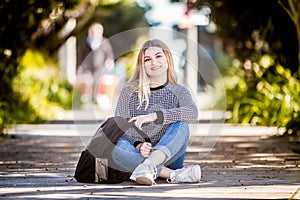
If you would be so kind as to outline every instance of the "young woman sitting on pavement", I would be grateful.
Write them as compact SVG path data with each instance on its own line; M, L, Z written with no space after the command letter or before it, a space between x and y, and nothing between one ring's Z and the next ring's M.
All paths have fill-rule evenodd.
M146 41L142 47L139 53L136 67L132 77L126 86L122 89L116 106L115 115L126 118L130 118L129 122L133 122L137 127L145 132L151 140L151 143L145 142L143 138L132 129L127 130L121 139L120 138L112 153L113 162L123 170L132 172L130 179L142 185L153 185L157 177L166 178L169 183L184 183L182 182L196 183L200 181L201 177L200 165L191 165L183 167L184 158L189 138L189 130L188 123L197 119L198 113L197 107L193 101L189 91L183 86L178 84L175 72L171 53L168 47L160 40L155 39Z

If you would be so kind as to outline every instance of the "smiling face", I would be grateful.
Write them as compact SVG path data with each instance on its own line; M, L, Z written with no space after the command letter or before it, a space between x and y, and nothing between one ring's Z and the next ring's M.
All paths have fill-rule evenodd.
M152 39L154 40L149 40L144 43L138 54L137 62L136 67L132 76L128 82L134 82L138 80L140 87L147 87L145 86L154 82L155 77L164 77L163 85L167 81L172 84L177 84L177 77L175 71L171 52L170 51L166 44L161 41L157 39ZM159 65L163 67L158 67L159 70L153 70L156 68L150 67L153 65ZM152 55L159 52L162 54L157 54L157 58ZM153 60L153 56L156 59ZM166 73L166 78L165 76ZM160 83L155 83L158 84Z
M152 79L163 81L165 81L163 83L167 80L168 62L166 56L163 51L162 48L156 47L150 47L146 49L144 53L144 64L145 70L151 81L151 79Z
M129 82L137 84L137 88L139 101L139 107L146 101L146 109L149 102L150 89L161 86L167 82L171 84L177 84L177 77L175 71L171 52L170 51L166 44L161 41L157 39L152 39L154 40L149 40L144 43L138 54L137 64L133 74Z

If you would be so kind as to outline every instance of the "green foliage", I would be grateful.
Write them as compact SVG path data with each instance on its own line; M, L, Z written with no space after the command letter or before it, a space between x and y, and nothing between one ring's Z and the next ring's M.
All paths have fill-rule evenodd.
M68 82L64 76L60 75L59 67L49 58L46 58L42 53L35 51L27 50L20 62L22 67L19 68L18 76L15 77L13 81L13 88L15 92L21 94L22 100L27 102L32 110L24 112L14 117L18 122L26 122L35 121L40 118L43 119L59 119L62 115L65 109L70 109L72 105L72 86ZM38 117L33 118L34 114ZM29 114L32 117L28 117Z
M22 97L23 92L18 92L14 90L13 81L20 70L18 68L20 65L20 59L24 54L26 50L31 48L34 49L35 43L39 37L44 36L44 37L51 32L51 29L59 30L55 25L58 20L62 19L59 14L64 13L65 9L72 7L76 1L70 0L61 1L51 0L40 1L36 0L25 1L23 0L6 0L1 2L0 11L0 25L1 29L0 34L0 72L1 76L0 83L0 134L2 134L5 127L14 123L21 123L25 120L27 122L40 121L41 117L36 114L34 109L28 99ZM42 48L42 44L37 46ZM64 20L60 20L61 23Z
M299 97L300 91L300 81L291 75L291 71L278 64L275 64L275 60L268 55L261 55L263 56L258 56L256 62L251 63L249 60L247 63L249 68L233 58L232 67L223 72L223 79L225 86L227 97L227 109L232 111L232 116L229 120L229 122L255 125L259 125L283 127L287 126L287 131L292 134L294 133L296 129L295 125L299 124L300 114L300 101Z
M56 118L63 108L68 108L70 105L70 95L72 88L59 73L57 66L41 55L51 55L55 60L57 51L66 40L71 36L76 36L80 35L88 24L95 20L104 19L110 17L113 19L121 13L124 13L118 23L112 23L112 21L106 21L107 25L107 31L112 30L108 27L119 27L124 24L122 18L127 22L123 29L130 29L139 21L143 20L142 16L143 14L142 10L138 10L136 5L133 0L119 1L102 0L98 1L68 0L32 0L28 1L20 0L4 0L0 6L0 73L1 77L0 82L0 135L9 124L38 122L45 119ZM76 27L68 33L64 28L70 18L76 19ZM122 11L132 8L129 19L124 17L127 13ZM43 54L27 50L30 49L39 50ZM116 7L118 12L113 12ZM115 7L111 5L120 5ZM135 11L139 11L138 15Z
M299 0L263 0L245 0L241 1L233 0L205 0L207 1L196 0L196 4L200 9L202 5L208 5L212 10L211 19L218 25L217 33L222 39L225 45L229 43L234 45L236 56L241 60L247 57L249 57L260 49L266 53L271 54L276 56L276 61L286 68L288 68L300 78L299 68L300 64L300 20L299 15L300 11Z
M28 102L28 101L21 100L21 95L18 93L10 93L8 96L10 101L2 101L0 105L1 105L0 114L0 130L2 131L7 127L12 124L17 123L21 123L25 121L33 121L38 122L42 120L39 116L36 115L34 111L30 106ZM2 96L6 96L4 93ZM0 135L4 134L0 132Z

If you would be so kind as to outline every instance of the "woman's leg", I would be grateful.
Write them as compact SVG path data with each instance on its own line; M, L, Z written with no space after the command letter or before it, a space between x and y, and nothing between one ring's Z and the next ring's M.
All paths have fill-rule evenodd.
M186 122L179 121L177 122L172 123L174 124L170 124L161 140L153 147L153 151L158 150L162 151L166 156L167 157L164 163L161 163L165 166L169 166L173 169L181 168L183 164L184 158L184 157L188 143L189 135L189 130L188 123Z
M164 135L158 143L158 144L153 147L153 151L148 158L143 162L148 162L157 167L157 171L160 177L168 178L170 173L174 171L173 170L181 168L183 165L185 153L188 142L189 133L188 122L175 122L168 127Z
M187 122L175 122L168 127L164 135L158 143L158 144L153 147L153 151L148 158L144 160L141 164L137 166L133 172L130 178L140 184L145 185L151 185L155 183L154 181L158 174L161 178L167 178L167 182L174 183L180 183L184 182L195 183L200 181L201 177L201 170L199 165L193 165L182 167L187 146L189 137L189 130ZM157 160L157 154L159 158Z
M167 167L165 167L163 166L160 172L159 177L164 178L170 178L170 174L175 171Z
M112 152L112 154L111 156L116 166L120 168L119 170L122 170L128 172L132 172L139 164L143 162L144 158L136 148L125 138L120 138L117 143L115 147Z

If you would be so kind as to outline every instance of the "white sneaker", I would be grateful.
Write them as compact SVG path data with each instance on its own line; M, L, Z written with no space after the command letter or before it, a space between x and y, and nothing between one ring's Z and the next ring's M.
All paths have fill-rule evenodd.
M130 177L131 180L133 180L138 183L142 185L147 185L151 186L151 185L155 184L154 178L155 180L157 171L155 167L154 167L150 164L141 163L141 164L137 166Z
M180 169L178 169L171 173L169 180L168 178L167 181L169 183L195 183L200 182L201 176L201 170L199 165L189 165L191 166L187 166Z

